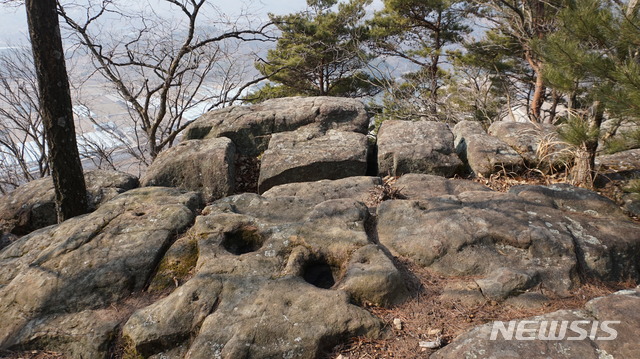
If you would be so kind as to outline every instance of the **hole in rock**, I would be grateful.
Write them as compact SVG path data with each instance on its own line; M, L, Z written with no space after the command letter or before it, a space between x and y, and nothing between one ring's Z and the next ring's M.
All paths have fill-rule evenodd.
M229 253L236 255L241 255L247 253L254 252L260 249L263 245L264 239L258 232L258 228L251 226L244 226L229 232L225 233L222 245Z
M334 285L336 281L334 275L334 271L331 265L322 259L323 260L317 260L306 264L303 269L303 277L305 281L317 287L325 289L329 289Z

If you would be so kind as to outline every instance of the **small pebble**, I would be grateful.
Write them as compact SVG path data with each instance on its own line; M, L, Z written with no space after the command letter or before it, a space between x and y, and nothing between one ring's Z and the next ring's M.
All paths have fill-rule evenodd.
M393 324L395 329L398 330L402 330L402 326L403 327L401 319L397 318L393 319Z

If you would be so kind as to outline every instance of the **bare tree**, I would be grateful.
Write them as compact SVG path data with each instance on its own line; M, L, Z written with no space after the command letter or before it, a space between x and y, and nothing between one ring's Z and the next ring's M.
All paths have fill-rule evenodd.
M57 9L71 30L72 40L78 45L77 50L85 51L90 57L96 71L90 76L101 75L126 103L137 141L137 151L139 158L148 163L155 158L162 149L170 147L180 132L186 127L194 112L201 114L208 109L226 104L235 100L252 81L245 79L244 68L236 66L236 60L231 57L242 55L242 43L268 40L264 33L265 26L253 28L247 22L241 30L241 22L246 18L228 19L207 0L170 0L158 1L156 5L168 7L172 17L164 17L145 2L135 3L113 0L90 1L83 6L61 2ZM123 22L127 32L107 32L102 26L113 19Z
M36 76L33 66L32 54L30 48L17 46L2 50L0 54L0 179L0 191L6 192L25 182L48 175L49 171L46 143L38 95Z

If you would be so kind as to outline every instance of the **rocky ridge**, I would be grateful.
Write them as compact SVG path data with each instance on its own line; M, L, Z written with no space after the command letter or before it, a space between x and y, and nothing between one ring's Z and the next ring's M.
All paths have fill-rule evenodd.
M444 294L456 300L492 301L508 305L516 300L533 306L565 296L590 281L616 282L640 280L640 224L629 219L616 203L588 190L565 185L517 186L506 193L496 192L474 181L442 178L463 171L484 175L512 163L514 169L524 162L505 143L470 123L460 124L452 131L444 124L414 122L384 124L376 151L365 138L367 111L358 101L343 99L299 98L215 111L192 124L183 143L153 164L138 190L134 184L115 184L106 173L98 186L125 192L99 202L94 212L14 238L0 253L0 319L5 325L0 337L0 350L54 350L70 358L107 358L117 349L123 355L157 358L316 358L337 344L357 335L376 339L389 331L386 324L366 309L373 307L394 307L416 294L408 276L398 264L398 258L459 281ZM640 323L631 311L640 294L634 289L591 301L585 309L550 314L534 320L614 320L628 316L619 339L610 342L557 340L551 348L545 342L486 341L490 323L471 330L431 355L435 358L490 357L498 352L535 350L552 357L562 347L565 353L584 353L584 357L635 355L627 333L640 333ZM261 195L248 193L232 196L234 155L255 156L262 152ZM381 174L404 174L392 184L378 176L362 176L373 168ZM13 207L28 208L31 202L10 197ZM488 147L484 155L471 154L475 145Z

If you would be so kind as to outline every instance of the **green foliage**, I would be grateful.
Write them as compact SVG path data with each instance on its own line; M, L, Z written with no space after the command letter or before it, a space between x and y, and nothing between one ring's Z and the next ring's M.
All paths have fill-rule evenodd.
M400 58L412 64L416 70L406 74L399 80L392 78L387 79L383 105L384 111L381 118L412 119L424 118L437 119L443 114L440 110L439 92L449 74L440 67L447 58L447 48L462 41L464 36L471 31L464 21L469 12L469 3L456 0L384 0L384 8L369 21L371 49L379 56Z
M557 131L561 139L572 146L579 147L586 143L596 141L599 136L599 129L590 126L589 122L578 116L570 116L566 121L566 122L557 127Z
M308 11L281 16L269 15L281 33L275 49L268 51L266 62L256 62L256 68L274 83L264 87L256 93L248 96L250 100L257 101L270 98L297 95L317 96L322 95L352 97L368 95L376 92L375 82L367 73L362 70L368 58L362 47L362 43L368 39L368 29L363 23L366 5L370 4L371 0L352 0L346 3L339 3L335 0L307 0Z
M560 30L549 36L547 40L538 45L538 50L543 56L546 63L544 74L547 81L554 87L577 98L576 108L580 108L580 104L601 101L610 117L627 118L638 118L640 113L640 70L638 50L640 43L640 21L635 13L630 16L625 16L625 6L603 0L576 0L559 13Z

